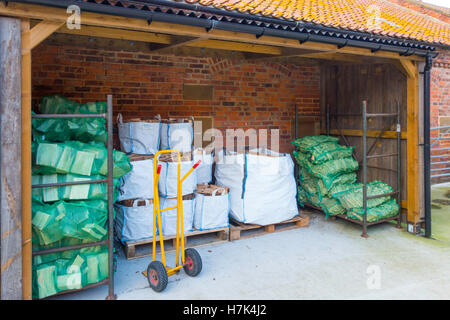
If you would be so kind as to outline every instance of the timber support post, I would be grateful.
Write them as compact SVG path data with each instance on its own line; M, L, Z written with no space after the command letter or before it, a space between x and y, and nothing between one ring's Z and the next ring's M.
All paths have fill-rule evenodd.
M21 20L16 18L0 17L0 107L1 115L0 134L1 140L0 155L1 179L0 222L1 235L0 242L0 263L1 267L0 278L0 300L13 300L22 299L22 226L21 171L16 167L21 160Z

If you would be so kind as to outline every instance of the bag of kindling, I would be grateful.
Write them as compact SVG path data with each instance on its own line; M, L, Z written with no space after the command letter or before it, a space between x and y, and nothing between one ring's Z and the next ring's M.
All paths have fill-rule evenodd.
M122 242L129 241L133 241L151 238L153 237L153 201L148 199L136 199L132 201L125 201L120 203L116 203L116 208L117 208L115 221L116 231L119 237Z
M132 154L134 155L130 155L130 161L132 166L132 170L121 178L120 180L118 201L133 199L153 199L153 161L154 163L153 156L139 156Z
M161 212L161 222L162 232L163 236L169 236L176 235L177 227L177 208ZM183 203L183 227L184 233L192 231L194 213L194 209L195 199L193 196L184 196L182 201ZM161 210L168 208L173 207L177 205L177 198L164 198L160 197L160 204Z
M159 150L159 145L161 125L160 117L159 115L153 120L130 119L128 122L123 122L121 113L119 114L117 119L119 138L122 150L126 153L132 153L144 155L156 154Z
M161 131L160 146L161 150L176 149L183 153L192 151L193 137L193 121L190 119L179 119L177 120L166 120L162 122L161 127Z
M158 184L159 194L164 197L177 197L178 161L178 157L173 153L169 155L161 155L158 160L158 164L161 164L162 166ZM182 187L182 195L192 194L196 188L197 182L197 177L194 170L183 182ZM186 154L182 156L180 164L180 179L191 169L194 163L190 154Z
M204 230L222 228L230 226L228 217L229 213L229 195L228 188L222 187L203 185L198 185L195 195L194 228L198 230Z
M230 216L240 222L251 224L266 225L281 222L292 218L298 214L296 199L296 185L294 175L294 164L290 154L278 153L265 149L256 149L243 153L238 153L227 151L221 151L218 155L215 171L216 185L230 188Z
M194 163L197 163L200 159L201 161L200 165L196 168L195 173L197 176L197 184L208 184L212 182L212 170L213 162L214 158L212 153L207 153L203 148L194 149L193 156Z

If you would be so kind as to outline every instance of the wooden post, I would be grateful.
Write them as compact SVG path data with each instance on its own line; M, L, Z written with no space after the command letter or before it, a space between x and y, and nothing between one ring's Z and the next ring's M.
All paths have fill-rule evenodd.
M407 195L407 202L408 212L407 216L408 226L408 231L415 233L418 232L420 218L419 179L419 125L418 82L418 69L416 64L412 62L403 63L403 65L407 64L409 66L405 69L409 70L407 78ZM410 226L410 225L412 225L412 231Z
M21 173L17 166L21 158L21 98L20 94L21 82L21 33L20 19L0 17L0 95L1 127L0 131L1 141L0 157L1 177L1 213L0 217L1 235L0 242L1 246L0 263L1 267L0 278L0 299L22 299L22 238L21 183Z
M21 133L22 155L21 160L22 182L22 251L23 256L22 263L23 282L22 286L23 290L23 299L28 300L32 298L32 243L31 220L31 127L31 47L30 24L29 20L22 20L21 26L22 28L22 62L21 69L22 75L21 79L22 84L21 95L22 110L21 123L22 121Z

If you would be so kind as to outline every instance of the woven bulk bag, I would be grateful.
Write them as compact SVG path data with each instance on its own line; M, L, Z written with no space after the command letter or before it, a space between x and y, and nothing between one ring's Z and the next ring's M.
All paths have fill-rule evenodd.
M156 119L151 120L135 119L131 119L127 122L123 122L121 113L118 116L118 131L122 152L131 153L146 155L156 154L159 149L159 145L161 125L159 114Z
M130 156L130 161L132 166L132 170L120 179L118 202L119 201L130 199L153 199L153 172L154 170L153 165L154 161L153 156L143 156L134 154Z
M153 237L153 201L148 199L138 199L134 200L123 201L115 204L117 209L115 221L116 231L119 237L122 242L129 241L133 241L145 239Z
M265 149L257 149L241 154L223 151L219 154L215 172L216 185L230 187L230 215L236 220L245 223L264 225L276 223L290 219L298 214L296 198L296 185L294 175L294 164L289 154L278 153Z
M183 196L183 227L184 233L188 232L193 231L193 225L194 211L195 199L193 194L189 195ZM161 222L162 232L163 236L171 236L176 235L177 225L177 209L172 209L162 212L161 213ZM160 204L161 210L168 208L173 207L177 205L177 198L160 198Z
M177 197L178 163L178 157L174 154L163 154L159 157L158 162L162 167L158 184L159 194L164 197ZM192 194L195 190L197 183L197 177L194 171L183 181L182 190L182 195ZM180 179L191 169L194 164L191 154L182 154L180 166Z
M193 119L178 119L176 120L170 119L168 120L163 120L161 127L161 133L160 146L161 150L175 149L181 152L188 152L192 151L193 137Z
M193 156L194 164L201 160L200 165L196 168L195 173L197 176L197 184L208 184L212 182L212 175L213 157L213 153L207 153L203 148L194 149Z
M229 226L229 222L228 218L229 212L229 192L228 188L213 186L215 185L202 185L198 184L195 196L194 226L198 230L204 230L220 228Z

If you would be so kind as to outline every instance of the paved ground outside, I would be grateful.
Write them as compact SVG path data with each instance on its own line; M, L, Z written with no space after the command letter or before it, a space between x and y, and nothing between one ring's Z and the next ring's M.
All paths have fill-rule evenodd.
M433 185L431 189L432 218L432 236L436 239L449 242L450 244L450 183L441 184Z
M147 280L141 273L148 265L150 258L143 258L127 261L121 252L118 262L118 272L115 276L118 299L317 299L450 299L450 242L427 239L412 235L389 224L380 225L369 228L370 239L360 238L361 228L343 220L328 221L319 213L310 214L310 227L271 234L253 238L198 248L203 260L203 271L197 278L191 278L183 272L169 278L169 285L163 293L153 292L149 287ZM108 289L104 286L72 294L57 297L57 299L104 299ZM169 253L167 257L169 262L174 261L174 253Z

